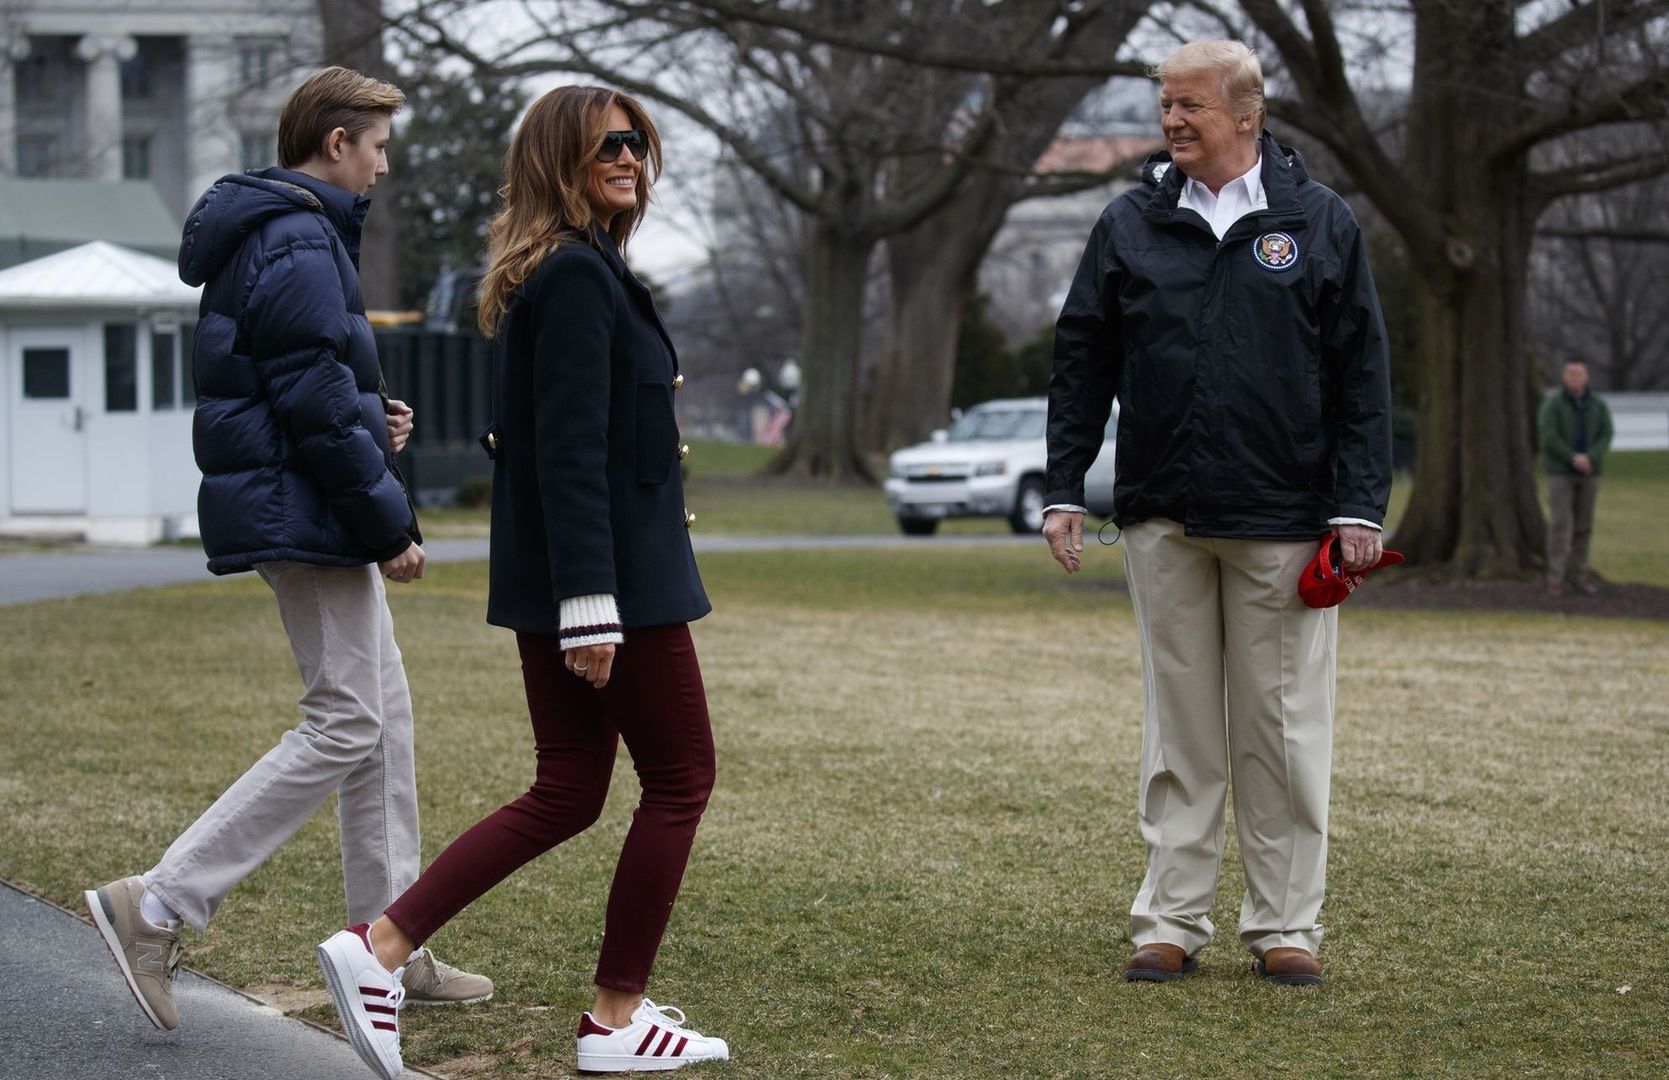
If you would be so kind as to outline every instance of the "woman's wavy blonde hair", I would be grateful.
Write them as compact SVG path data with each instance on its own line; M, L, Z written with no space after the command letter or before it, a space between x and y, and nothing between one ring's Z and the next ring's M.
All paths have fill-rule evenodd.
M488 268L479 288L478 326L487 337L494 337L509 306L510 295L571 232L586 236L597 219L587 196L590 167L604 142L611 107L620 106L633 128L645 131L649 146L636 183L637 205L614 216L606 231L622 251L647 211L651 187L659 176L662 159L658 132L637 100L604 87L567 86L553 89L532 104L514 136L506 156L506 184L498 191L504 206L489 226Z

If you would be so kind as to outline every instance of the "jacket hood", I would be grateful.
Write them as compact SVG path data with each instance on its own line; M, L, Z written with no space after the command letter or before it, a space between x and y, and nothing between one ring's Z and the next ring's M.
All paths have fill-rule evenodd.
M1266 189L1270 186L1272 161L1285 167L1280 174L1289 177L1290 184L1295 186L1309 180L1309 175L1299 152L1291 147L1280 143L1266 131L1261 138L1260 147L1263 163L1262 173ZM1142 181L1151 186L1169 191L1180 192L1184 180L1181 171L1172 168L1173 163L1169 152L1161 150L1152 154L1144 161L1140 173Z
M351 256L357 262L360 229L370 200L306 175L279 167L225 175L204 193L187 217L178 258L179 277L188 285L200 286L216 275L236 254L247 236L272 218L300 210L323 214L341 234Z

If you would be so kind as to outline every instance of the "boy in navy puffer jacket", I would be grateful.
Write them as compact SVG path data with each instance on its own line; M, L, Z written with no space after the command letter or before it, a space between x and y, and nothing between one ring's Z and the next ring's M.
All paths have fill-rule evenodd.
M338 807L349 924L372 920L416 878L420 864L410 699L381 577L406 583L422 576L425 558L413 508L392 458L410 431L410 409L387 398L356 272L360 231L369 203L365 194L385 172L391 118L405 100L399 88L343 68L328 68L307 79L289 98L279 121L279 167L226 176L204 193L187 220L180 253L181 279L204 287L193 361L198 392L193 443L200 470L199 519L210 570L220 575L254 569L272 588L305 685L302 720L176 840L152 870L87 892L88 907L142 1010L159 1027L172 1030L178 1021L171 993L181 921L203 929L231 888L253 871L335 794ZM486 999L491 981L448 968L423 951L406 968L406 999L436 1003Z

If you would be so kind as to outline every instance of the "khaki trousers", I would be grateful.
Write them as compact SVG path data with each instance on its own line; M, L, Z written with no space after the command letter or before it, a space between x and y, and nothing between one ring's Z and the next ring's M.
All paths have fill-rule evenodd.
M1579 581L1587 575L1590 545L1599 479L1597 475L1565 475L1553 474L1546 477L1549 502L1548 577L1556 581Z
M1194 954L1214 932L1211 920L1225 835L1225 809L1232 774L1236 824L1246 881L1239 926L1240 942L1256 956L1281 945L1318 951L1324 931L1318 919L1324 894L1335 677L1336 609L1313 610L1298 601L1295 582L1320 543L1190 538L1174 520L1154 519L1123 530L1127 576L1142 645L1144 726L1138 811L1148 857L1147 872L1131 909L1132 939L1137 946L1166 941Z
M192 926L203 929L232 888L250 874L313 816L332 794L336 794L348 925L373 920L416 879L420 860L411 699L378 566L328 567L293 561L259 563L255 569L272 589L305 687L300 703L304 719L223 793L168 849L158 864L142 877L146 885Z

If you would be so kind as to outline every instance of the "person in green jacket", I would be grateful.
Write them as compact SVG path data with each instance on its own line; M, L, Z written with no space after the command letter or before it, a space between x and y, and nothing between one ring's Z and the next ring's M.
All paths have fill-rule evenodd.
M1604 400L1589 392L1589 373L1583 360L1567 360L1561 374L1562 389L1546 398L1540 408L1537 421L1539 448L1546 473L1550 507L1547 587L1552 594L1561 595L1568 581L1588 596L1599 591L1588 569L1589 544L1599 481L1613 435L1612 415Z

